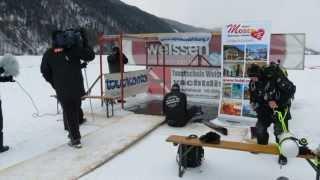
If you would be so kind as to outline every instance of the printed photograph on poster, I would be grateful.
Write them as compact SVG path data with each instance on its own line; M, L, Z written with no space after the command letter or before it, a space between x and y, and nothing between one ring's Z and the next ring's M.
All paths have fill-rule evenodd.
M232 84L232 94L231 98L234 99L241 99L242 97L243 89L243 85L241 84Z
M247 72L248 68L252 66L252 64L258 65L258 66L262 67L267 65L267 62L265 61L259 61L261 62L254 61L256 62L247 61L245 67L245 77L248 77Z
M210 52L208 59L208 60L210 64L210 65L215 66L221 66L221 53L215 52Z
M268 48L267 44L248 44L246 47L246 60L251 61L267 61L268 52Z
M239 61L243 61L244 59L245 49L244 51L245 47L244 45L224 45L223 48L223 55L224 61L232 61L230 62Z
M244 84L244 98L245 100L249 100L250 98L249 85L250 84Z
M222 103L221 105L220 114L225 114L237 116L240 116L241 112L241 101L237 100L225 99L223 99L221 103Z
M226 98L231 98L232 90L232 84L230 83L225 83L223 86L223 97Z
M244 116L251 117L256 117L256 113L252 108L250 104L249 100L245 100L243 103L242 111L242 115Z
M231 63L227 62L229 63L224 63L223 69L223 73L224 77L243 77L244 64L242 63Z

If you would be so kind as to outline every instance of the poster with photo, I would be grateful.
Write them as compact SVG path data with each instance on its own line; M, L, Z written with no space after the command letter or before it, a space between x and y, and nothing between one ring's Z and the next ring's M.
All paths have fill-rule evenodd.
M270 38L270 23L266 22L251 22L247 23L232 23L225 25L222 31L222 67L223 76L222 77L222 90L219 108L220 110L218 116L219 119L225 119L231 121L241 121L246 120L255 121L256 113L250 106L249 79L247 75L247 70L252 64L256 64L262 67L268 64L269 60Z
M256 113L252 108L249 101L247 100L246 100L244 101L243 102L242 115L246 117L250 117L254 118L256 117Z
M223 98L231 98L232 92L232 84L231 83L227 83L223 85Z
M248 44L246 47L246 60L249 61L267 61L268 53L268 48L266 44Z
M236 84L232 84L232 94L231 98L234 99L241 99L243 94L243 84L237 83Z
M243 62L244 60L245 51L245 47L246 46L237 44L235 45L224 45L223 48L223 55L224 61L236 62L238 61Z
M229 63L225 63L223 69L223 73L224 77L241 77L241 78L243 77L244 67L244 63L231 63L227 62Z
M242 105L241 101L237 100L227 99L223 99L220 110L221 115L222 114L232 115L235 116L240 116L241 114L241 109Z
M250 100L249 84L250 83L245 83L244 86L244 100Z

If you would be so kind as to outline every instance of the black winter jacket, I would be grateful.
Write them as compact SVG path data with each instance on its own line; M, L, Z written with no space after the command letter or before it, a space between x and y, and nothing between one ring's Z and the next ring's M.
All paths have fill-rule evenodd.
M115 53L117 54L112 54L107 57L108 61L109 73L119 73L121 69L120 68L120 53ZM123 54L123 59L122 57L123 63L123 64L127 64L128 62L128 61L127 57Z
M181 125L182 126L186 124L186 121L188 121L187 106L187 98L185 94L180 92L181 91L176 91L172 90L170 93L166 94L163 100L163 111L166 116L166 121L167 121L169 125L179 126Z
M250 99L250 103L253 107L257 114L257 118L263 121L272 121L273 111L269 106L267 101L264 99L265 93L265 89L266 81L262 78L261 77L258 81L254 82L251 80L249 84Z
M93 60L96 57L91 47L73 47L73 48L59 52L54 52L53 48L48 49L43 56L41 64L41 72L43 76L52 86L55 90L58 98L79 98L85 94L82 72L81 71L81 64L80 60L89 61Z

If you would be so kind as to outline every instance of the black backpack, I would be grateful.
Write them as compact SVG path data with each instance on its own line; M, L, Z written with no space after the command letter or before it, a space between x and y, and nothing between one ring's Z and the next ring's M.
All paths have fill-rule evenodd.
M190 167L192 168L200 166L202 162L204 155L204 151L203 147L199 146L195 146L182 144L179 144L177 155L177 160L178 164L181 163L181 167L182 166L185 168ZM191 135L187 138L197 138L197 136L195 135ZM180 154L182 154L182 158L180 158Z

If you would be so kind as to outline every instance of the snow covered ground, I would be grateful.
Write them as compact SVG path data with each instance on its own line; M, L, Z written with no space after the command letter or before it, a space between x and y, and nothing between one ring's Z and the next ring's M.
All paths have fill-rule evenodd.
M170 180L179 179L176 158L177 147L164 141L168 136L174 134L188 135L194 133L200 135L207 133L208 129L198 124L191 124L186 127L181 129L171 128L165 125L159 128L142 141L100 168L81 179L86 180L108 179L117 180L127 179L136 180L146 179L161 180L165 179ZM220 180L232 180L236 179L241 180L274 180L281 176L285 176L292 180L310 180L315 179L315 172L304 159L289 159L289 165L280 168L277 162L277 157L263 154L255 155L250 153L215 149L205 149L205 158L204 163L200 168L190 169L184 175L183 179ZM312 67L320 65L320 56L306 56L306 69L303 71L289 71L289 76L298 88L292 108L293 119L290 123L291 131L300 137L306 137L310 142L312 147L316 147L320 142L320 132L318 115L320 98L320 87L317 81L320 74L320 69L309 69Z
M20 56L22 57L17 57L20 64L20 74L16 79L17 83L0 83L0 87L3 113L4 119L4 144L10 146L10 150L6 153L0 154L0 170L11 166L15 164L46 152L68 142L67 135L63 128L62 117L61 113L57 115L56 100L49 96L55 94L55 93L51 87L43 78L40 71L41 56ZM99 64L98 57L88 65L87 72L89 85L98 77ZM81 131L82 135L85 135L95 131L100 128L101 123L99 121L95 122L90 121L81 126ZM94 113L105 115L104 110L100 105L100 101L94 100L92 101ZM92 112L89 105L89 101L83 101L83 108L86 113ZM32 103L28 96L25 92L27 92L33 99L36 106L39 110L39 112L32 106ZM93 90L92 94L99 95L99 86L96 86ZM123 112L116 111L117 116L123 115L125 113ZM34 117L34 113L38 113L42 117ZM129 70L133 68L130 66L125 69ZM107 69L107 65L102 68ZM92 119L91 114L88 119Z
M54 93L49 84L45 82L40 73L40 63L41 57L35 56L18 57L21 65L21 73L17 80L32 96L41 114L49 113L53 116L44 116L36 118L32 116L35 111L28 97L16 83L1 83L1 95L4 118L4 142L12 148L7 152L0 155L0 171L15 164L47 152L67 142L66 133L63 129L61 114L56 116L56 100L48 96ZM209 129L200 124L191 124L184 128L173 128L163 125L140 142L96 170L81 179L109 179L113 180L132 179L166 179L170 180L179 179L177 170L176 155L177 148L164 141L170 135L175 134L188 135L192 133L200 135L205 134ZM205 159L202 167L189 170L184 174L184 179L206 179L229 180L233 179L246 180L260 179L265 180L275 179L280 176L285 176L292 180L314 179L315 173L304 159L290 159L289 164L281 169L277 164L275 156L265 155L254 155L249 153L214 149L205 149ZM303 71L289 71L289 76L297 86L297 91L292 109L293 119L290 123L291 130L300 137L306 137L315 148L320 142L320 131L317 116L320 99L320 87L317 82L320 73L320 69L313 69L307 68ZM87 72L89 82L93 82L98 75L98 58L93 62L89 64ZM94 123L88 123L81 127L82 135L92 133L100 127ZM306 56L306 67L320 66L319 56ZM98 101L92 101L95 112L103 112ZM90 112L89 104L87 100L83 105L85 112ZM124 113L117 111L119 116ZM98 93L98 87L93 92Z

